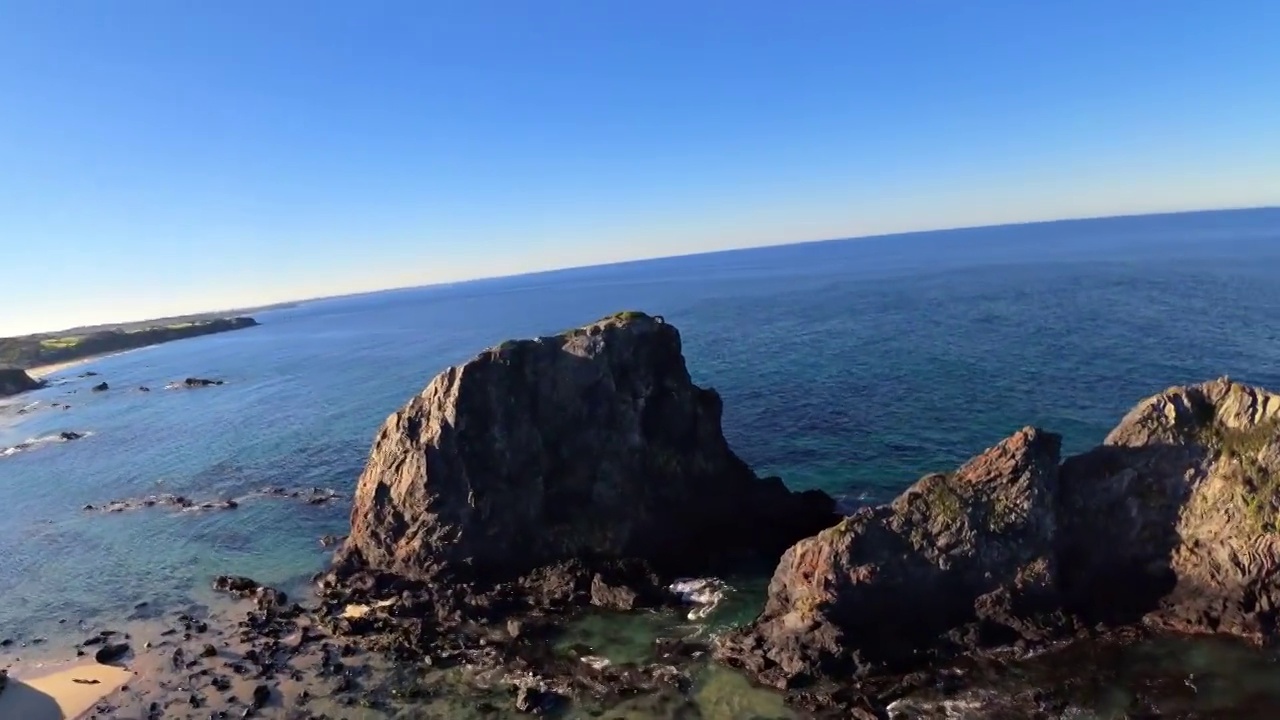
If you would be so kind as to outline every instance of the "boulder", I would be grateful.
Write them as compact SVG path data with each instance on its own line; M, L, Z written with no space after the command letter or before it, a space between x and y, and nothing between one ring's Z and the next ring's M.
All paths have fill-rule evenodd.
M339 571L366 568L424 581L445 572L470 579L509 579L564 560L639 560L665 574L704 572L714 564L748 558L776 558L788 545L837 521L833 500L821 492L792 493L776 478L760 479L731 450L722 433L720 395L693 383L685 364L679 331L661 319L630 311L558 335L504 343L436 376L421 394L388 418L377 434L353 501L350 535L334 558ZM621 595L601 589L601 601L626 603Z
M94 392L103 392L109 390L109 386L107 382L102 382L90 388Z
M0 398L5 397L32 390L38 389L44 386L44 382L31 378L25 370L14 368L0 368Z

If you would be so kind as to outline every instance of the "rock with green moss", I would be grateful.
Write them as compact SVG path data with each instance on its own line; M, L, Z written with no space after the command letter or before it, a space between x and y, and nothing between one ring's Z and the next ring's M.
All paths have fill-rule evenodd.
M771 582L766 608L753 626L724 640L718 649L721 657L748 667L761 680L785 686L798 677L820 674L837 677L861 671L903 668L916 661L918 653L936 644L939 636L958 624L982 617L1011 635L1033 626L1031 615L1056 608L1056 562L1053 556L1060 437L1028 426L951 473L930 475L920 480L889 505L860 510L837 525L793 546L784 554Z
M774 561L790 544L838 521L832 500L821 492L791 493L778 478L758 478L730 448L722 432L720 395L693 384L683 358L681 337L675 326L643 313L627 311L552 337L507 341L439 374L421 393L387 420L377 435L355 495L350 536L338 555L338 570L372 570L418 580L457 577L504 581L562 561L608 562L637 560L667 577L706 572L723 562L752 557Z

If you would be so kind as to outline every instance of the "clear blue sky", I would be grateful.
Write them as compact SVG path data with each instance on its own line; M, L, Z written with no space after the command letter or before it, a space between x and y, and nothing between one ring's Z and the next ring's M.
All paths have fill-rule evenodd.
M343 2L115 0L8 0L0 5L0 244L6 299L0 334L656 255L906 230L1066 217L1280 203L1280 1L859 0L790 2L745 0Z

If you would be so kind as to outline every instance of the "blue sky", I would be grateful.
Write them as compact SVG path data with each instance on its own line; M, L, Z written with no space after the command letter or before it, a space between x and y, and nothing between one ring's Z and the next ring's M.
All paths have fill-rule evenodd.
M1280 204L1280 2L889 0L766 2L748 0L339 2L118 0L10 0L0 5L0 240L9 310L0 315L0 334L658 255L918 229L1181 209Z

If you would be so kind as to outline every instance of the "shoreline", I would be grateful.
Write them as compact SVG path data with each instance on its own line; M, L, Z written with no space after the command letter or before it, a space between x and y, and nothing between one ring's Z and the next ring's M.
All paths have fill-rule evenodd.
M86 365L95 362L135 352L146 348L136 348L134 349L89 356L50 364L32 367L26 369L27 374L34 379L44 379L61 372Z

